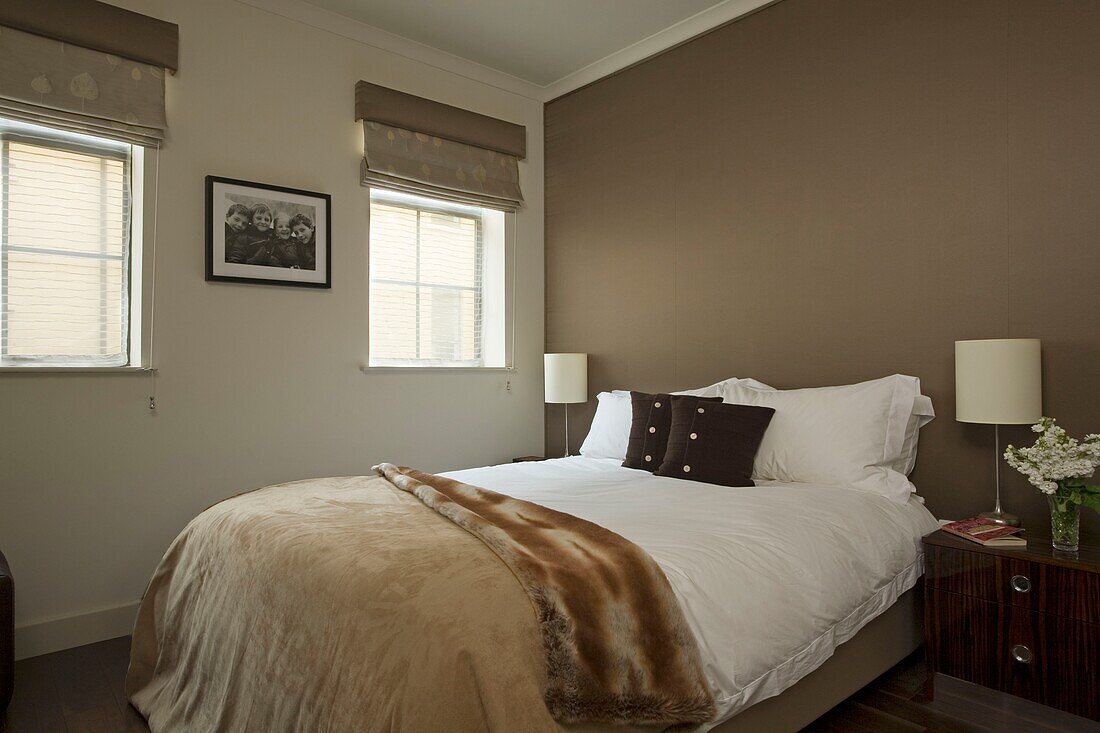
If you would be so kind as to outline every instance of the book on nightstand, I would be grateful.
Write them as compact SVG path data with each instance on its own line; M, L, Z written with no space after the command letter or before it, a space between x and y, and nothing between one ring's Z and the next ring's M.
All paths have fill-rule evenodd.
M988 547L1011 549L1016 548L1026 548L1028 540L1017 535L1025 530L1021 528L1002 525L980 517L979 516L942 525L941 529L952 534Z

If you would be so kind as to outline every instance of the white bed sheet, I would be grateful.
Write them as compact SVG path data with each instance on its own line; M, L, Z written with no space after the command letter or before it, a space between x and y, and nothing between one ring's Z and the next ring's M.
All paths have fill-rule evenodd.
M572 457L455 471L444 474L464 482L524 499L592 521L621 535L645 549L664 570L696 637L720 715L706 730L758 701L779 694L825 662L836 649L914 585L924 568L920 538L939 526L915 494L905 506L869 492L826 486L764 482L755 487L733 488L656 476L644 471L623 468L616 460Z

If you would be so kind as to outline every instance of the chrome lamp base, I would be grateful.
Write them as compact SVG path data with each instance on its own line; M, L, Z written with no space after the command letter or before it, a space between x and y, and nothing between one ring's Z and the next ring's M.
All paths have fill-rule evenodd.
M1012 514L1004 512L998 508L992 511L984 512L979 515L982 518L998 524L1015 527L1020 526L1020 521L1018 517Z
M1018 516L1002 511L1000 484L1000 463L1001 459L999 435L999 425L994 424L995 444L995 475L996 497L994 509L988 512L984 512L978 515L982 518L998 524L1015 527L1021 526Z

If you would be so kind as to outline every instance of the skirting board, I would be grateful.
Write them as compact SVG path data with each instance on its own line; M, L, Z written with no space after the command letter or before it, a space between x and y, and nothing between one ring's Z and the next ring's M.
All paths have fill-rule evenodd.
M17 627L15 631L15 652L17 660L71 648L131 634L133 630L139 602L126 604L84 613L58 617Z

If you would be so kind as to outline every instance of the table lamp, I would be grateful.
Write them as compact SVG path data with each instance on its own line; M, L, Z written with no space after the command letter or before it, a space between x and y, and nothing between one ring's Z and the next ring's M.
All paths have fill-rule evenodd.
M565 404L565 457L569 457L568 404L587 403L587 354L581 353L544 354L545 380L545 402L553 404Z
M982 513L981 517L1000 524L1019 526L1019 518L1003 511L1000 498L1000 472L1001 456L999 436L999 424L1030 424L1038 422L1042 416L1041 377L1040 355L1042 343L1037 339L991 339L955 341L956 421L994 425L996 502L993 511Z

